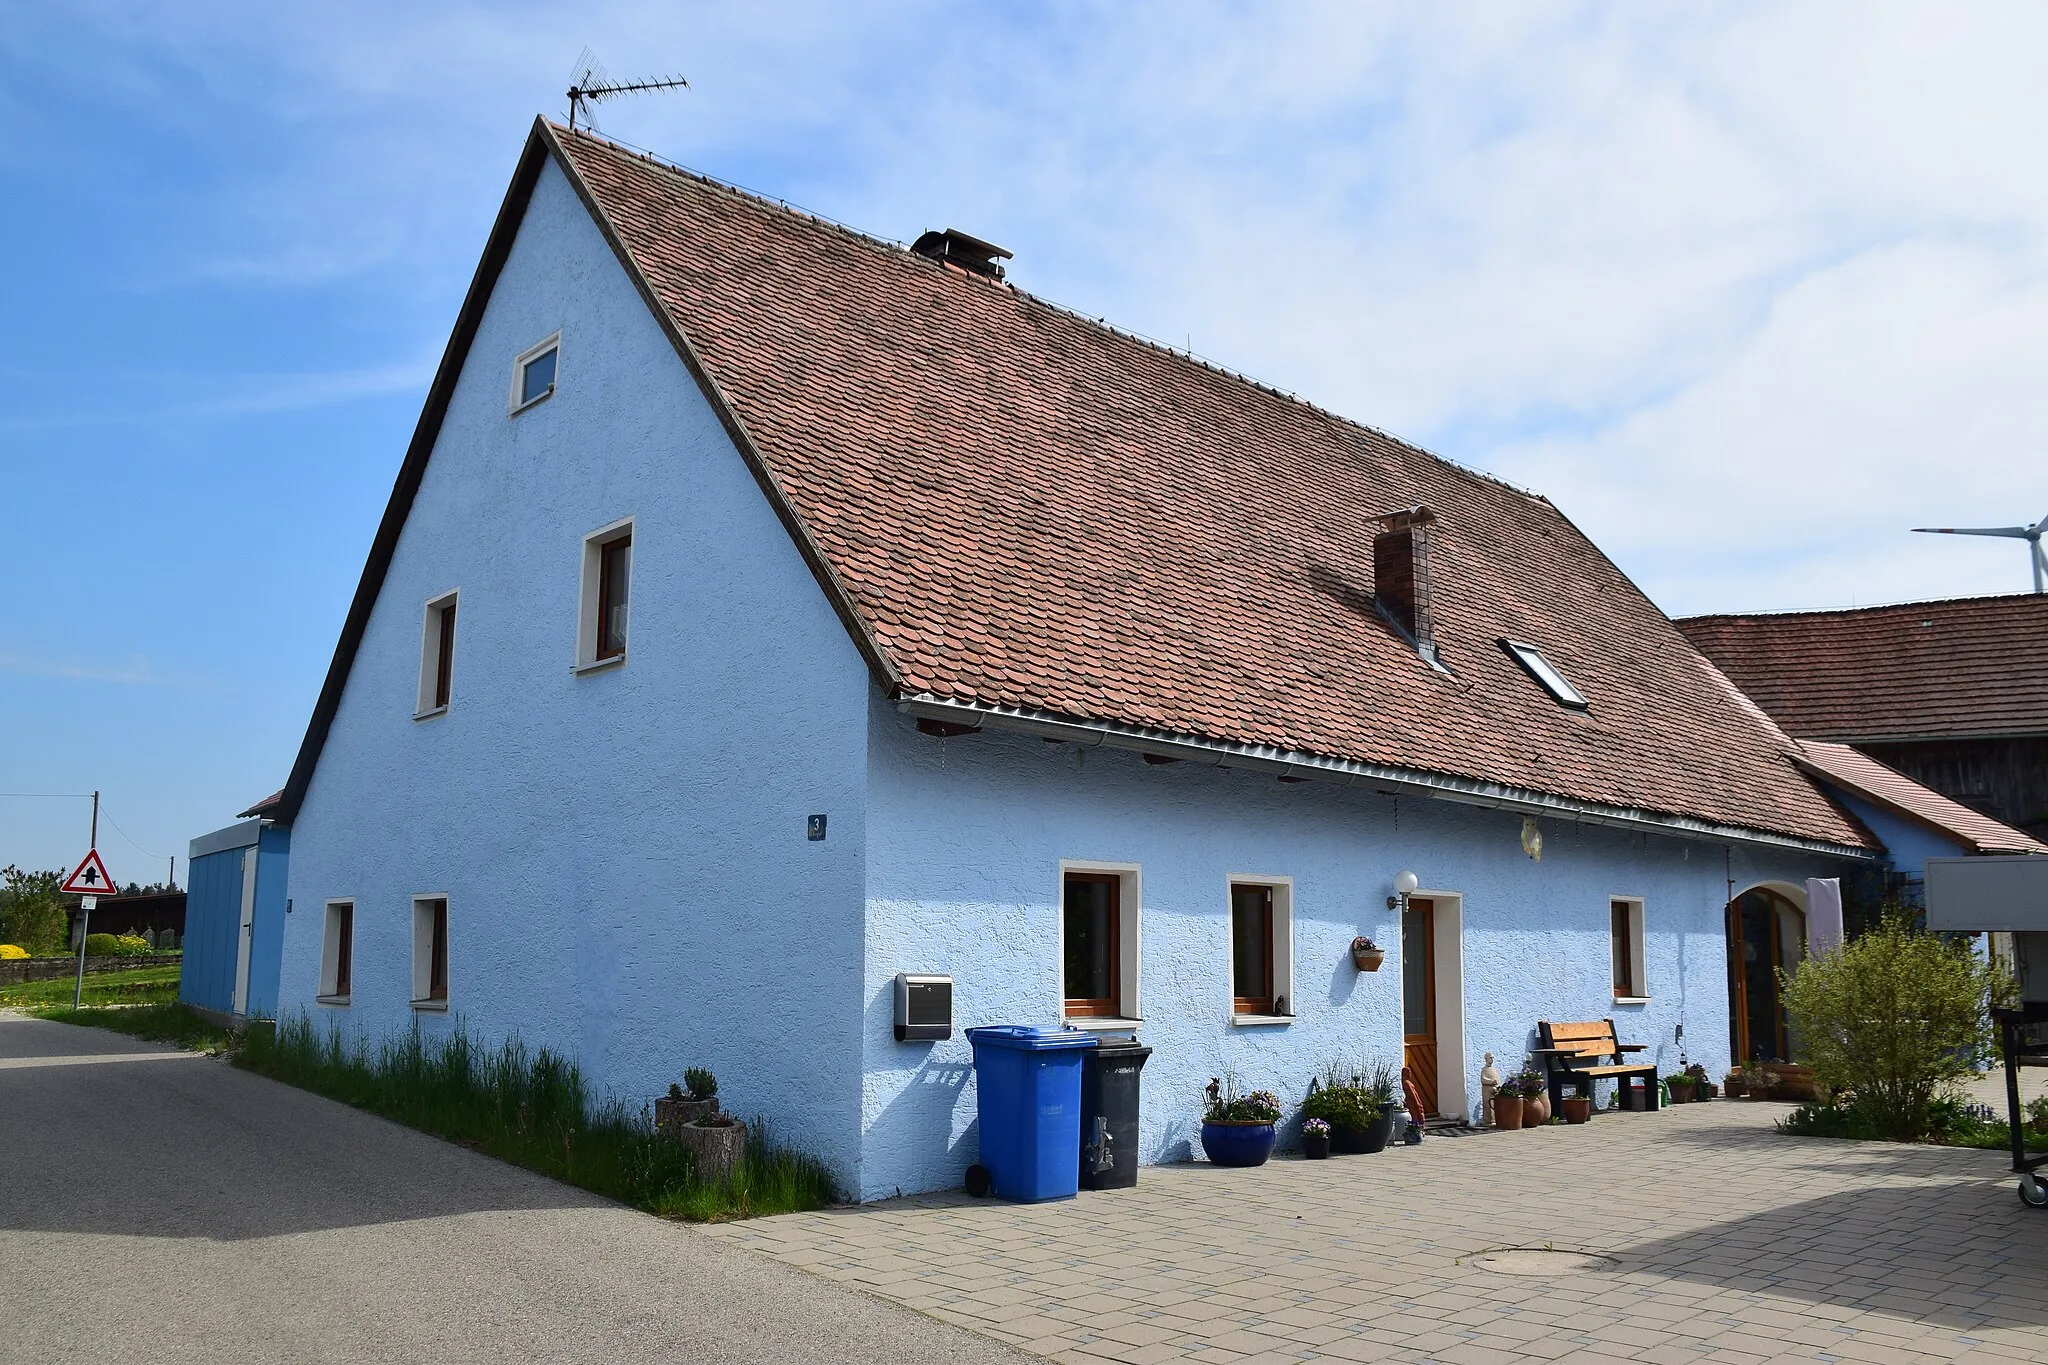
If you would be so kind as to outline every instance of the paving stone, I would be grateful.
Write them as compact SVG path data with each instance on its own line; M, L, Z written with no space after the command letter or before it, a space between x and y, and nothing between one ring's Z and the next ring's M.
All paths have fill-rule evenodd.
M1254 1171L1222 1171L1203 1165L1145 1168L1138 1188L1025 1207L940 1195L724 1226L713 1231L757 1252L1060 1360L1126 1362L1277 1360L1395 1361L1632 1360L1648 1365L1695 1361L2048 1360L2048 1304L2032 1287L2048 1283L2048 1219L2020 1207L1999 1153L1785 1138L1769 1128L1785 1106L1720 1102L1517 1134L1491 1134L1315 1164L1282 1158ZM1475 1252L1509 1246L1598 1251L1615 1258L1612 1269L1545 1279L1498 1274L1472 1262ZM1701 1196L1681 1206L1643 1196L1677 1181ZM1615 1196L1589 1204L1588 1180L1597 1178Z

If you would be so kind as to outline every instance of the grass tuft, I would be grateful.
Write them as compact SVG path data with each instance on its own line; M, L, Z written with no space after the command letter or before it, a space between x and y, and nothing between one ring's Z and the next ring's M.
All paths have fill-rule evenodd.
M374 1043L333 1026L323 1034L303 1015L276 1025L252 1025L235 1059L236 1064L662 1216L702 1222L811 1209L830 1203L836 1194L829 1172L813 1156L776 1147L758 1125L751 1129L744 1165L728 1182L698 1181L686 1148L656 1132L648 1111L632 1112L616 1100L594 1102L577 1064L546 1049L530 1050L514 1037L492 1049L477 1047L459 1026L445 1038L427 1038L418 1028Z
M214 1053L233 1051L236 1035L209 1022L183 1004L174 1002L129 1006L87 1005L76 1009L69 1005L33 1007L30 1012L36 1017L73 1025L102 1028L145 1040L168 1043L191 1051Z

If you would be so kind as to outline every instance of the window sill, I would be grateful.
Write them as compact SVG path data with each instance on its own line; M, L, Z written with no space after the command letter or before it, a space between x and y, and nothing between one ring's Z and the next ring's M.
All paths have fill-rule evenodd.
M446 999L415 999L410 1002L411 1006L415 1011L428 1012L447 1012L449 1006Z
M627 655L622 653L605 659L579 664L572 669L573 674L584 674L597 672L621 666L626 662Z
M1618 1006L1643 1006L1651 1003L1653 997L1645 996L1625 996L1615 995L1612 1002Z
M508 415L515 416L528 410L545 401L552 396L556 388L555 384L550 384L543 392L530 399L516 405L511 408Z
M1068 1028L1081 1031L1105 1031L1112 1032L1133 1031L1143 1023L1141 1019L1104 1016L1068 1016L1063 1021Z
M449 709L447 705L441 705L430 709L414 713L413 717L414 721L421 721L437 717L446 714Z
M316 995L316 1004L334 1007L348 1007L351 1003L351 996L344 994L339 995Z
M1296 1016L1290 1015L1250 1014L1234 1013L1230 1017L1230 1024L1234 1027L1244 1027L1286 1025L1295 1021Z

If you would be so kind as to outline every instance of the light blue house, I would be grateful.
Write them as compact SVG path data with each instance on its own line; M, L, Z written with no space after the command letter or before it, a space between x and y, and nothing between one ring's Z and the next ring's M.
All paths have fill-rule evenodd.
M1877 860L1882 846L1794 762L1794 749L1551 504L1249 381L1049 305L1002 282L998 249L951 231L904 250L545 123L535 126L413 439L279 813L293 831L279 1008L366 1032L453 1026L565 1049L600 1086L638 1103L696 1064L714 1068L730 1105L820 1153L862 1199L955 1185L978 1151L967 1026L1005 1021L1136 1032L1156 1050L1144 1076L1144 1158L1187 1158L1203 1085L1225 1072L1296 1098L1326 1060L1404 1057L1436 1112L1470 1115L1484 1053L1518 1064L1538 1019L1612 1019L1660 1065L1729 1063L1728 905L1756 886L1802 901L1807 881ZM951 1038L897 1042L894 980L902 972L953 979ZM1384 969L1353 965L1359 936L1385 949Z

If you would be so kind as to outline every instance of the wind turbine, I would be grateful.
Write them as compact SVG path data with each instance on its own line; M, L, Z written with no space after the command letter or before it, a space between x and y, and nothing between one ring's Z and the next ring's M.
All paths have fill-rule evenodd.
M2000 528L1912 528L1917 532L1985 536L2020 539L2029 542L2034 583L2034 593L2039 594L2048 593L2048 552L2044 552L2042 542L2044 533L2048 533L2048 516L2034 525Z

